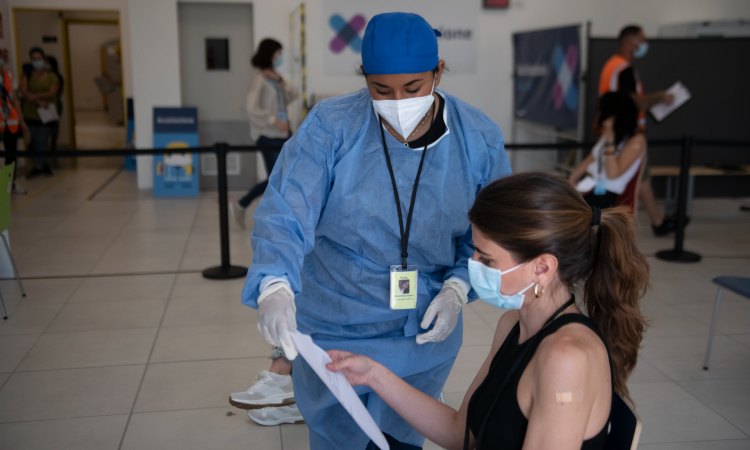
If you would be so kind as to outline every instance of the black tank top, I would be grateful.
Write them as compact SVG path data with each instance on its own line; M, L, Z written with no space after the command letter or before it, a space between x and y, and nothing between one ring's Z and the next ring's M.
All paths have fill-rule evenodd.
M467 423L471 431L477 440L477 449L502 449L507 450L522 449L528 423L517 401L517 390L519 381L526 367L543 339L565 325L572 323L580 323L590 328L603 340L595 325L584 315L576 313L561 315L522 344L518 343L520 328L518 322L512 329L493 359L487 376L473 394L468 404ZM607 436L608 423L602 430L590 439L583 441L582 450L602 450ZM483 423L485 429L479 437ZM523 359L515 364L518 357Z

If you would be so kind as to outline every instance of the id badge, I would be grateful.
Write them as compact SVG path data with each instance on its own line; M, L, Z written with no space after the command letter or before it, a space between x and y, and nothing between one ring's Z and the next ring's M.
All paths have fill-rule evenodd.
M409 266L404 270L401 265L393 265L390 269L390 308L396 310L415 309L417 304L418 280L418 271L416 266Z

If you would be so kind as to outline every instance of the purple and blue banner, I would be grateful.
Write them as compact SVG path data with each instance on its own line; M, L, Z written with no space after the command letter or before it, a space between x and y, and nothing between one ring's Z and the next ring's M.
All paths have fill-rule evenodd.
M196 197L199 192L199 173L198 169L199 159L197 154L178 152L154 156L154 174L153 193L155 197ZM154 107L153 116L153 148L185 149L199 146L197 107Z
M557 28L517 33L513 33L514 65L514 116L519 119L539 124L551 126L561 130L577 129L578 118L580 79L580 26L576 25Z

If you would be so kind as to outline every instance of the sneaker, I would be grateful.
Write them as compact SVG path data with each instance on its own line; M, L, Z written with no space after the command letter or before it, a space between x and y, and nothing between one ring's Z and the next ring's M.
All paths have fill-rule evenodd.
M295 403L292 380L291 375L281 375L265 370L260 372L255 383L246 392L238 392L232 393L229 397L229 403L234 406L241 409L255 409L273 406L281 406Z
M229 206L232 215L235 221L241 229L245 229L245 209L240 204L236 202L232 202Z
M12 194L17 195L23 195L27 194L27 190L25 189L17 183L14 182L12 186Z
M675 230L675 223L667 220L663 220L659 226L652 225L652 229L655 236L660 237L665 236L671 232Z
M42 169L42 174L43 172L44 176L50 177L53 176L53 173L51 169L48 165L44 165Z
M278 407L269 407L260 409L250 410L247 411L248 416L255 422L264 426L273 426L285 423L291 423L293 424L304 423L304 420L296 404Z

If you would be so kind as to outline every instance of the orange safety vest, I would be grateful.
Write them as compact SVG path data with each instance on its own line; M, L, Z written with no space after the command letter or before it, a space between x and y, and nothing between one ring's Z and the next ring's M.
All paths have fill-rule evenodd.
M5 132L6 126L12 134L18 133L19 127L20 115L14 104L12 97L13 87L12 76L6 69L1 69L3 74L2 85L0 88L0 133Z
M624 70L631 67L631 62L618 53L609 58L603 67L600 74L598 91L599 97L608 92L616 92L619 88L619 75ZM639 111L639 124L641 129L645 128L646 118L646 111ZM642 84L636 73L636 95L643 95L643 90Z

